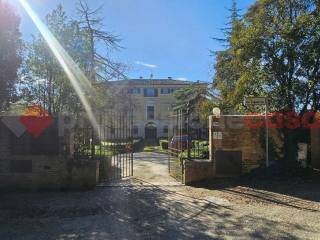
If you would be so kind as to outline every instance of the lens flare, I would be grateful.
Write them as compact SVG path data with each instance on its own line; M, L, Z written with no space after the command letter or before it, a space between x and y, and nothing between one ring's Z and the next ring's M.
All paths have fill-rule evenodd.
M26 0L19 0L21 4L47 43L56 58L66 74L71 84L79 98L88 116L90 122L96 133L100 136L100 129L95 116L94 115L92 108L86 96L96 96L93 88L91 84L84 74L78 66L73 60L63 47L37 15L30 5Z

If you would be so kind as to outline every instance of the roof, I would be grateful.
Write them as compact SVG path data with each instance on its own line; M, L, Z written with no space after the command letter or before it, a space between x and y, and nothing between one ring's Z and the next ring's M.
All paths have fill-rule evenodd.
M186 85L192 85L194 84L206 86L208 85L208 83L194 82L190 81L186 81L170 79L130 79L126 80L122 80L110 81L108 83L112 84L129 85Z

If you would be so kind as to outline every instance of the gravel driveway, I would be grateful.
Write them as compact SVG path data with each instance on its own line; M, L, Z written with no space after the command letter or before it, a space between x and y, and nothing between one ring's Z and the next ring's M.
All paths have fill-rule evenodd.
M288 204L284 205L266 202L253 201L237 198L231 198L219 191L184 186L177 182L168 175L165 155L153 153L137 153L135 157L134 178L123 181L118 184L103 184L93 191L82 192L16 193L2 193L0 197L0 240L12 239L16 240L23 239L112 239L235 239L320 239L320 215L318 202L313 203L312 208L296 208ZM299 204L303 207L303 200L299 199Z

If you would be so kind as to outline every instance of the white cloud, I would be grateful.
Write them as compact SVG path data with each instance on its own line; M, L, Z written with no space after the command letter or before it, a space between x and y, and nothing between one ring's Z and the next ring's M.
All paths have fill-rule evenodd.
M150 68L158 68L158 66L153 64L146 63L141 61L136 61L135 64L144 66Z
M184 77L180 77L176 79L182 81L187 81L188 79Z

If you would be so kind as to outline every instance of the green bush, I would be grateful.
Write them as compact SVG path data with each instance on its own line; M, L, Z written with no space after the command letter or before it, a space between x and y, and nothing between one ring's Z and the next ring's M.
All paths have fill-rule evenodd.
M160 145L162 150L167 150L168 148L168 140L160 140Z
M143 151L144 146L144 142L142 138L136 138L138 139L134 139L133 142L133 150L134 152L138 152Z

